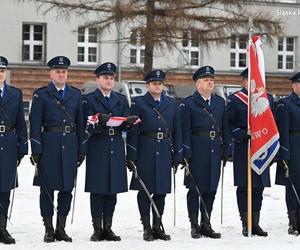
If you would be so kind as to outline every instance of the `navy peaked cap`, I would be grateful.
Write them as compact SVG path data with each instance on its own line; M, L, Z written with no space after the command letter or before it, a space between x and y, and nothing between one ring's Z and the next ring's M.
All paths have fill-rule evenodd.
M5 57L1 56L0 57L0 68L6 68L8 64L8 61Z
M47 65L50 69L59 68L67 69L70 65L71 64L70 60L67 57L63 56L57 56L53 58L47 63Z
M98 66L94 72L97 76L102 75L112 75L116 73L117 68L115 64L111 62L108 62L104 63L99 66Z
M214 68L210 66L203 66L205 67L200 67L193 75L193 80L195 81L206 76L209 76L214 77Z
M153 70L144 77L144 81L148 82L146 83L153 81L164 81L165 79L165 73L161 70Z

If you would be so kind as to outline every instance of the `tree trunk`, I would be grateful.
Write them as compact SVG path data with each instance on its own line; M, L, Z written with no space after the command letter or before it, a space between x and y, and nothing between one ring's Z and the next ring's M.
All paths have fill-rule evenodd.
M147 74L152 71L153 63L154 43L155 29L154 31L155 11L155 1L157 0L148 0L146 4L147 6L146 25L144 36L145 40L145 49L144 68L144 74Z

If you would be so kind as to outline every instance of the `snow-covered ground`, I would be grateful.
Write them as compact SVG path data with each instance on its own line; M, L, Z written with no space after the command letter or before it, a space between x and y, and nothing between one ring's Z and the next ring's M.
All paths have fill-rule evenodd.
M190 226L187 214L186 203L186 190L183 184L183 172L179 170L176 177L177 185L176 195L177 207L176 227L173 226L173 193L167 196L166 205L163 221L166 232L170 234L172 238L169 242L158 241L146 242L142 240L142 227L140 223L135 190L119 195L114 218L113 230L122 237L122 242L90 242L89 238L93 230L92 228L89 204L89 193L84 193L85 163L80 167L78 175L78 182L74 223L70 224L70 215L67 222L67 231L73 239L73 243L58 242L45 244L43 240L44 230L39 210L39 188L31 186L34 173L34 168L31 164L27 155L19 168L19 187L16 192L12 218L12 225L8 224L8 228L18 244L11 246L0 245L0 249L80 249L128 249L132 250L137 249L221 249L273 249L299 249L300 237L288 236L287 231L287 219L283 187L274 185L265 191L261 219L261 227L269 232L269 237L264 238L256 237L246 238L241 235L241 223L239 218L235 195L235 187L233 187L233 179L232 164L228 163L225 169L224 194L224 221L222 226L220 222L220 192L217 193L212 216L212 227L223 234L221 239L210 239L206 238L194 239L190 238ZM272 183L274 183L275 164L272 168Z

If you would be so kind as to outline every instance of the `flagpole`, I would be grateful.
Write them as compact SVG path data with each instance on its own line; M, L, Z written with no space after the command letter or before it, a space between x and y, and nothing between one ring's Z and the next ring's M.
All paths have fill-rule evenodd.
M247 221L248 233L248 237L252 237L252 177L251 164L250 155L251 139L248 139L248 143L247 162L248 173L247 198L248 196L247 209L248 212L247 217L248 217ZM250 95L251 87L250 83L251 79L250 78L251 74L250 53L250 48L251 44L252 34L254 28L253 25L253 21L251 17L249 17L249 29L248 60L248 97L247 124L247 133L250 137L251 136L250 125Z

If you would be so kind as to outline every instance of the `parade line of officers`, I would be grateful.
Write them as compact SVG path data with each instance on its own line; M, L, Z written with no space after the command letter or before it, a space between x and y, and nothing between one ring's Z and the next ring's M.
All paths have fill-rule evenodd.
M113 91L116 66L109 62L102 64L94 71L98 88L92 93L82 96L80 90L67 84L69 59L59 55L48 62L50 78L49 85L34 90L29 118L30 126L31 161L36 167L33 184L40 187L40 211L45 228L44 242L62 241L71 242L72 238L65 232L66 220L70 210L74 185L77 175L77 169L86 158L86 172L85 191L90 193L90 209L94 231L90 238L91 241L118 241L122 239L112 231L113 216L117 200L117 194L128 191L126 166L133 173L130 185L130 190L137 190L137 202L143 229L143 239L147 241L172 239L165 232L161 221L164 211L166 194L171 192L172 171L176 172L181 163L184 167L185 175L184 184L188 190L186 198L192 238L208 237L213 238L221 238L221 234L212 229L210 221L217 188L219 183L222 161L226 162L233 149L234 182L238 207L242 223L242 234L247 237L247 145L250 137L247 133L247 105L238 97L242 94L248 96L247 83L248 69L242 72L243 88L230 96L226 105L224 99L214 94L214 69L210 66L201 67L193 75L196 91L179 103L164 93L163 88L165 73L160 70L154 70L144 77L148 91L145 95L133 99L130 108L126 96ZM14 244L15 240L7 230L8 211L11 190L18 186L16 170L22 159L28 152L28 137L24 114L21 90L9 85L5 81L8 63L7 58L0 56L0 242L7 244ZM288 234L298 235L300 228L300 209L295 192L300 196L300 72L290 78L293 90L289 96L281 100L275 109L271 95L268 95L270 106L277 121L280 137L280 148L277 158L276 184L286 186L286 202L289 221ZM252 171L253 213L252 235L268 236L259 224L264 188L271 186L269 169L266 169L261 176ZM124 118L122 123L115 125L110 122L112 117ZM122 132L127 132L126 155ZM56 208L54 208L54 191L58 191ZM57 215L55 228L53 224L54 209ZM86 122L91 118L96 116L96 123ZM289 178L293 180L296 191L292 189ZM150 197L155 203L155 207L151 206ZM152 224L150 219L152 213Z

